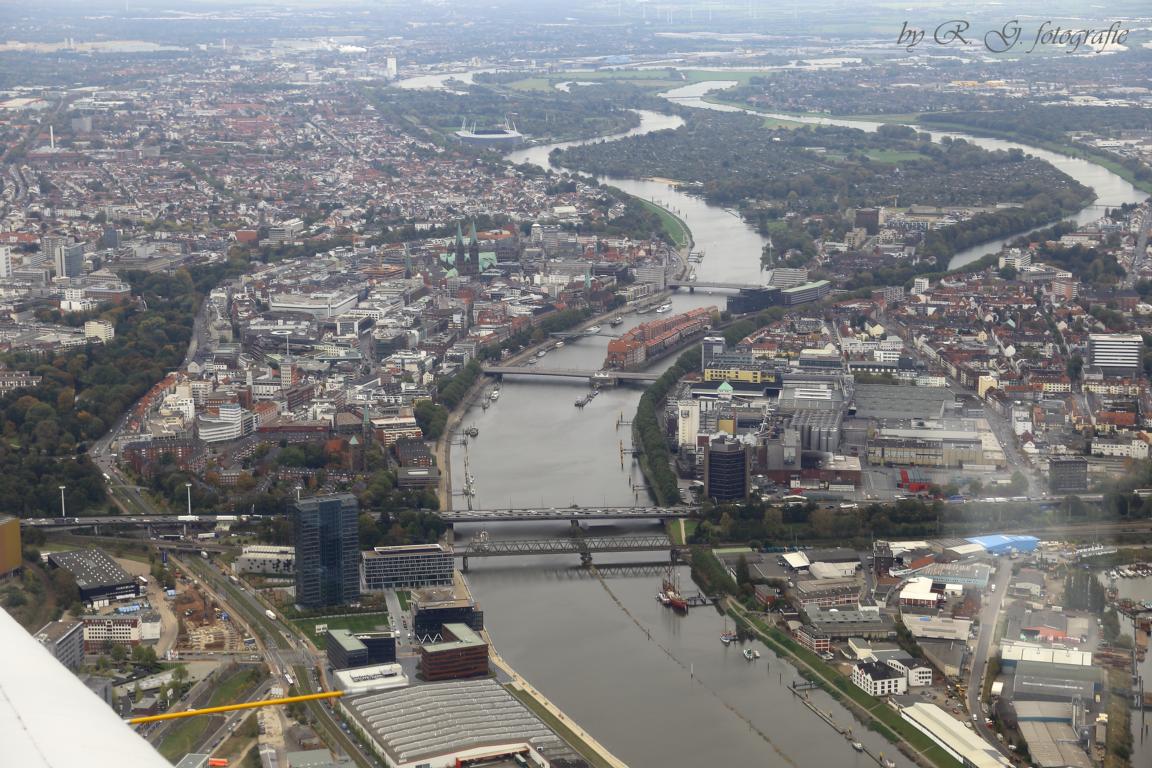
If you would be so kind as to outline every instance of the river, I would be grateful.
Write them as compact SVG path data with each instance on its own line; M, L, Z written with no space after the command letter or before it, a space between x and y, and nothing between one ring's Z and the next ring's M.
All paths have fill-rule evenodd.
M597 556L597 564L644 561L650 568L610 575L601 582L563 558L474 559L469 579L496 645L508 663L629 765L693 768L710 763L807 767L877 765L793 699L786 686L797 676L793 667L762 648L763 659L749 664L736 646L725 647L718 641L725 622L714 609L693 609L687 617L675 616L656 602L661 557ZM478 427L480 435L452 451L453 488L463 488L465 468L475 477L477 508L625 504L644 500L641 475L632 459L618 450L630 444L630 428L616 423L634 414L640 391L633 388L606 389L584 410L572 404L588 387L578 381L509 379L502 384L500 398L486 411L475 405L461 423ZM663 204L686 221L705 259L695 268L700 281L760 282L763 238L739 217L658 181L608 178L602 179L627 193ZM1098 190L1100 201L1114 204L1144 198L1120 177L1082 162L1025 147ZM538 361L540 367L600 368L610 334L630 327L652 316L627 315L625 326L567 344ZM879 736L860 728L837 702L817 690L813 698L841 724L856 727L856 738L905 767L912 764ZM513 523L488 531L495 538L562 535L567 524ZM701 100L717 83L700 83L665 94L691 106L718 108ZM625 136L678 127L680 118L641 111L641 124ZM723 305L723 297L699 291L673 297L674 311L710 304ZM507 159L547 166L551 144L513 152ZM597 536L656 530L655 526L601 524L589 526ZM409 79L401 87L439 87L454 74ZM968 262L999 247L995 244L956 255ZM964 136L988 148L1007 148L1013 143ZM478 526L457 526L458 540L477 535ZM679 569L682 582L690 585L686 568Z

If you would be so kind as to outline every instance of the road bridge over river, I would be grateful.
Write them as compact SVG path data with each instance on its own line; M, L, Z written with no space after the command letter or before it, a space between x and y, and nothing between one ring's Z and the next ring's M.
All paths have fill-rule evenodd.
M480 557L536 556L545 555L569 554L580 555L581 565L591 565L594 553L620 553L669 551L672 563L679 562L679 552L683 547L673 544L666 535L607 537L588 537L576 535L571 537L548 539L494 540L482 536L469 542L466 546L455 551L455 555L462 558L462 572L468 572L469 559Z
M484 366L483 370L485 374L496 376L547 377L580 378L585 379L595 384L614 384L624 382L655 382L660 374L655 372L637 372L606 370L593 370L558 368L543 368L532 366Z

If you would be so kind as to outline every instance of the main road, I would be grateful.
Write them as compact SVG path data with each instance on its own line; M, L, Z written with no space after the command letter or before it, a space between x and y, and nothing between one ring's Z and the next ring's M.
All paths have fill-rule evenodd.
M996 570L989 582L992 592L986 594L980 614L980 626L975 649L973 653L968 683L967 698L968 709L973 720L973 727L983 738L1008 757L1012 756L997 739L994 731L985 724L985 711L982 700L983 684L987 673L988 659L995 637L1002 603L1012 576L1012 564L1001 559L996 561Z

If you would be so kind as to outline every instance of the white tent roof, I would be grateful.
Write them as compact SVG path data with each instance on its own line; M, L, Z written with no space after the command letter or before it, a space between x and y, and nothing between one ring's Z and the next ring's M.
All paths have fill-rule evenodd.
M809 566L810 562L806 554L802 552L789 552L783 554L783 558L789 567L795 569L805 568Z

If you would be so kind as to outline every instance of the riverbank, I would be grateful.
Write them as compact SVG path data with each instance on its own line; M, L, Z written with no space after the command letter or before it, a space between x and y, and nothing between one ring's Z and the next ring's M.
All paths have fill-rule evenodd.
M628 768L626 764L609 751L577 723L573 721L561 710L513 669L497 652L486 630L481 633L489 645L489 652L492 663L499 668L513 680L509 687L509 692L527 706L590 762L596 768Z
M765 624L732 598L726 598L725 611L735 619L744 623L759 640L798 669L857 716L872 729L897 746L902 753L925 768L959 768L959 764L926 736L907 723L884 702L868 695L853 685L847 678L831 669L814 654L800 647L778 629Z

